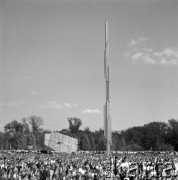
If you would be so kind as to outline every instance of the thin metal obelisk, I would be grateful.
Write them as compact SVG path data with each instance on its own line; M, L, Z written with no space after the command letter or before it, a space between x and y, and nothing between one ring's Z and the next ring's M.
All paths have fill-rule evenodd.
M108 155L110 152L112 141L111 124L110 107L110 66L108 61L109 55L109 49L108 32L108 22L106 19L105 24L105 43L104 60L104 71L106 86L106 101L104 107L104 134L106 141L106 148Z

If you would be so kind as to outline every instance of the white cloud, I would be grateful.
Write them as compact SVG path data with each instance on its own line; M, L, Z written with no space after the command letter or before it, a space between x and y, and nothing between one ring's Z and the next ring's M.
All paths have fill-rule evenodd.
M70 108L74 107L69 103L64 103L64 106Z
M153 56L156 56L154 57L158 58L160 64L165 65L174 65L178 64L178 50L174 48L166 48L161 51L157 52L153 52Z
M100 113L102 112L97 109L87 109L83 110L83 113L92 114L102 114Z
M79 106L75 103L73 104L69 103L65 102L67 103L59 104L58 102L54 101L50 101L46 103L38 106L39 108L48 109L60 109L64 107L69 108L76 108Z
M145 53L139 52L134 54L130 57L134 60L143 60L144 63L149 64L157 64L157 61L151 57L150 56L150 55Z
M142 58L145 63L150 64L157 64L157 61L149 56L150 55L144 55Z
M4 106L19 106L25 103L23 102L25 101L15 101L17 102L13 102L3 103Z
M129 47L135 46L137 43L135 40L136 39L132 39L130 43L129 42Z
M75 102L74 104L68 103L64 103L64 106L68 108L77 108L78 106Z
M176 65L178 62L178 60L176 59L171 59L170 62L170 64Z
M173 49L169 48L165 48L163 51L163 54L167 56L168 57L173 57L178 58L178 50Z
M39 104L39 108L50 109L61 109L62 107L58 102L54 101L50 101L44 104L40 105Z
M153 55L159 57L159 58L166 57L178 58L178 50L174 48L166 48L161 51L159 52L154 52Z
M166 59L164 58L163 57L160 61L160 64L162 64L166 65L167 63Z
M129 47L132 47L147 40L149 39L146 37L141 37L137 39L132 39L130 43L129 42Z
M174 59L168 60L164 58L161 58L160 63L161 64L166 65L170 65L168 64L172 65L176 65L177 63L177 59Z
M36 92L32 90L31 93L33 95L37 95L37 92Z
M174 48L165 48L161 51L155 51L152 49L148 48L144 48L140 50L138 50L135 52L128 52L124 54L127 55L127 58L131 58L133 60L142 60L144 63L149 64L156 65L154 64L167 65L177 65L178 63L178 49Z
M135 53L134 56L133 54L131 58L134 60L139 60L144 54L140 52L137 52L139 53Z

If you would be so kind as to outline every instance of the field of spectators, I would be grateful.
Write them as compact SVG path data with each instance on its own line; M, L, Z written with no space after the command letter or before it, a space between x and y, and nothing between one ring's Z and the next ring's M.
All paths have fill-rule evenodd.
M7 180L74 180L100 180L110 179L129 180L156 179L164 180L173 179L178 179L178 154L175 152L112 152L112 154L108 155L104 152L88 151L80 151L70 154L66 153L62 153L42 151L31 151L18 150L14 151L0 151L0 180L6 179Z

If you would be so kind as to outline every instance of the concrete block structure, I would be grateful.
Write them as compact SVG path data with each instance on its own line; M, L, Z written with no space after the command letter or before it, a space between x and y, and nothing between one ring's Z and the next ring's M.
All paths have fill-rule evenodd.
M69 137L71 136L64 135L60 133L57 132L53 132L49 134L45 134L45 145L51 148L55 151L60 152L65 152L69 153L77 151L78 145L78 140L75 138Z

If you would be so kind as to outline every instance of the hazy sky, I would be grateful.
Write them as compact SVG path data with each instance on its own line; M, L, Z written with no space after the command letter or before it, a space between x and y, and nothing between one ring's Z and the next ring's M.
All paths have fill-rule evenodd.
M153 121L166 121L171 118L178 119L178 0L172 0L63 0L0 0L0 104L0 131L5 124L15 119L19 121L24 117L28 117L31 115L41 116L44 120L44 124L43 129L60 130L68 127L67 117L76 117L81 118L83 123L82 128L89 126L91 130L103 128L103 106L105 102L104 55L104 27L105 19L109 20L109 32L110 54L109 59L111 67L111 106L112 126L113 130L120 130L135 126L143 125Z

